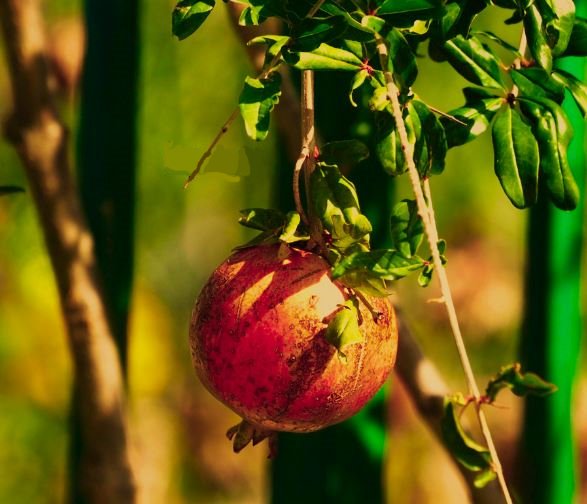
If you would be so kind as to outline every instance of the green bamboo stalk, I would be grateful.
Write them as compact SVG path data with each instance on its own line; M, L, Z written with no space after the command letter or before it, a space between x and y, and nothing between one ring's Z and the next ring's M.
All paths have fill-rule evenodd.
M127 327L133 275L134 211L135 201L136 127L139 53L139 19L138 0L85 0L85 18L87 33L87 44L81 94L81 106L77 155L79 183L83 207L94 239L96 254L110 321L124 372L127 366ZM84 451L80 435L80 418L78 408L78 391L74 389L71 409L70 476L70 502L85 503L80 489L81 477L81 463Z
M383 388L361 412L345 422L312 434L279 434L278 456L272 465L271 503L276 504L324 504L333 503L342 504L371 503L375 504L384 502L383 467L387 443L385 390ZM388 247L388 218L391 212L392 179L386 175L372 156L349 175L357 187L363 211L372 222L374 229L372 240L374 247ZM350 106L342 107L349 100L344 91L346 87L340 85L340 76L316 74L316 119L318 130L326 142L354 137L353 127L362 120ZM290 176L279 176L276 191L276 203L292 209ZM286 166L285 160L278 160L278 166ZM335 109L338 114L330 114Z
M520 353L520 358L525 369L536 372L558 386L558 392L545 399L527 398L523 425L523 433L520 450L520 494L524 503L541 504L559 504L575 502L577 498L577 460L572 418L573 388L577 378L578 359L582 333L581 298L581 260L584 220L585 179L584 120L569 99L565 109L572 121L575 137L569 148L569 161L582 195L581 205L572 212L559 211L543 198L530 214L528 231L526 287L526 307ZM584 78L585 67L582 60L565 62L564 68L579 77ZM587 1L577 0L577 10L585 17L587 9Z

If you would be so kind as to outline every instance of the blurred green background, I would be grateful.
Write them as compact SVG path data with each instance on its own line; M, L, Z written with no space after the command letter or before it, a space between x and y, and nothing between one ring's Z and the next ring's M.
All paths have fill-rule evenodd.
M276 134L260 145L247 140L240 122L235 123L201 175L185 192L182 187L186 175L236 104L244 76L251 72L245 51L233 31L222 8L216 9L203 29L181 44L172 38L169 19L173 1L141 3L140 75L138 97L138 156L136 194L136 260L129 343L129 391L130 427L143 503L263 503L269 498L265 445L233 455L223 433L237 418L205 392L192 371L187 342L187 328L193 301L212 269L249 235L236 224L239 209L249 206L268 206L275 181ZM63 502L66 494L68 427L71 369L53 277L29 193L0 199L0 503L22 504ZM450 153L445 174L432 182L440 234L450 243L448 272L474 366L481 384L502 365L516 360L522 314L527 212L515 210L506 199L493 172L489 134L471 144ZM464 488L448 458L416 416L402 387L392 379L389 413L390 430L385 469L387 502L400 503L466 502ZM398 295L413 332L455 390L466 390L442 305L426 302L440 296L435 287L419 289L413 277L398 283ZM57 0L43 4L55 54L70 54L74 62L83 44L80 1ZM449 67L422 61L416 92L435 107L446 111L462 103L457 79ZM488 415L507 469L512 474L523 402L504 395ZM575 386L574 414L579 458L587 460L587 368L583 357L580 377ZM4 141L0 141L0 184L27 185L15 151ZM62 95L59 107L72 132L72 157L79 118L79 92ZM11 101L4 58L0 60L0 117L5 117ZM587 474L583 468L576 502L587 502ZM407 180L398 182L397 199L410 196ZM503 21L486 19L489 25Z

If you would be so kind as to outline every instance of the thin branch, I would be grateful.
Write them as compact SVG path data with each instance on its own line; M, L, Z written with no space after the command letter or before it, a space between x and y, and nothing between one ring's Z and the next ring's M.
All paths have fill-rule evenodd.
M300 175L303 169L305 162L309 155L309 150L305 147L303 147L297 161L296 161L293 173L293 180L292 180L294 200L296 208L296 211L300 214L301 218L305 224L309 224L309 221L304 210L301 200L300 189Z
M74 367L74 385L78 391L83 445L82 466L84 500L93 503L130 503L135 501L135 483L130 461L124 409L125 398L121 367L98 281L92 238L83 217L69 165L67 132L56 112L48 82L54 77L47 62L47 46L39 0L0 0L0 23L8 63L14 106L6 126L7 137L14 145L22 161L38 213L57 283Z
M223 136L227 133L231 125L238 116L239 109L237 106L231 113L230 115L218 132L206 150L202 155L198 161L196 167L188 177L183 185L185 190L191 182L199 173L204 163L212 154L216 146L221 140Z
M377 37L377 47L381 65L386 81L387 95L391 104L394 119L408 169L409 178L415 195L419 214L422 219L426 236L431 250L434 264L447 311L455 342L468 385L470 394L475 398L477 415L482 432L492 458L493 467L497 475L505 500L508 504L512 503L501 465L484 412L481 407L480 399L481 395L470 363L460 328L447 275L443 265L438 247L438 233L423 192L417 168L414 161L414 146L410 144L403 118L401 105L398 97L399 91L388 68L388 50L384 38Z

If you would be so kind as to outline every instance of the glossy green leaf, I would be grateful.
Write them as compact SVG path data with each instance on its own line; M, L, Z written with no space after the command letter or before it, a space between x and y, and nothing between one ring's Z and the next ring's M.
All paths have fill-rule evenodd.
M587 19L579 18L575 18L569 42L562 56L587 56Z
M204 22L211 12L215 5L215 0L183 0L177 3L172 13L172 32L179 40L183 40L195 32Z
M409 258L416 254L423 240L424 234L424 228L422 220L418 213L417 205L415 201L406 199L395 205L391 215L391 243L394 248L405 257Z
M494 42L513 54L513 56L517 58L521 58L521 55L518 49L494 33L490 31L486 30L472 30L471 34L478 37L485 37Z
M395 126L395 122L391 114L386 111L375 113L376 134L375 139L376 141L375 152L384 170L390 175L395 176L407 171L407 167Z
M560 69L558 69L551 75L555 80L568 89L580 110L584 118L587 118L587 85L570 73Z
M353 77L349 94L349 99L353 107L357 107L357 103L354 100L354 93L358 88L362 86L369 77L369 73L367 69L363 69L356 73Z
M346 361L344 349L351 345L363 342L364 338L359 327L359 312L357 306L358 301L354 298L346 301L329 323L326 329L324 338L336 348L341 358Z
M395 280L406 276L412 272L420 269L424 266L424 262L421 258L414 256L407 258L396 250L390 249L383 250L374 250L362 252L356 252L342 259L332 270L332 277L336 279L353 272L365 272L372 276L386 280Z
M385 0L376 10L377 15L415 14L419 14L423 15L428 14L437 9L438 5L438 2L431 0Z
M0 196L3 196L17 193L21 193L25 192L24 188L18 186L14 186L11 185L7 186L0 186Z
M421 178L425 178L433 174L440 174L444 169L446 156L448 148L447 140L444 128L442 124L433 112L429 109L427 105L418 100L413 100L411 104L414 110L418 115L421 126L421 140L423 143L422 151L426 149L426 155L421 154L418 158L418 167Z
M310 52L301 52L297 53L284 49L283 54L285 61L292 66L300 70L306 70L329 71L337 70L346 71L359 71L362 67L362 61L356 56L352 52L330 46L326 44L321 44L318 48Z
M567 157L567 148L572 136L572 129L568 119L559 105L549 100L536 98L532 99L524 99L520 98L520 106L522 111L532 122L533 132L537 140L540 154L540 162L541 176L552 200L557 207L566 210L575 209L579 199L579 191L571 171Z
M538 172L539 162L538 145L531 128L522 118L518 112L506 104L497 112L492 131L492 136L494 152L494 163L495 171L504 191L512 203L518 208L525 208L536 202L538 190Z
M346 21L344 16L334 16L329 18L317 19L305 19L300 24L295 26L291 34L291 41L289 49L295 52L312 51L318 48L320 44L328 42L338 37L343 34L347 27Z
M374 33L378 33L384 29L385 25L385 20L376 16L368 15L361 18L361 25L367 28Z
M468 37L470 33L470 28L478 14L486 8L485 1L454 0L445 4L444 14L439 21L440 32L441 36L439 43L443 43L447 40L459 35Z
M570 40L575 18L575 5L573 0L546 0L545 2L552 10L552 14L545 18L544 29L547 41L551 48L553 56L560 56L565 50ZM545 10L550 12L550 9Z
M269 130L270 114L274 107L279 101L281 80L280 73L274 72L267 78L262 80L250 77L246 77L244 87L239 99L239 104L241 115L244 121L246 131L248 136L254 140L260 141L265 139Z
M291 37L276 35L262 35L264 36L255 37L246 44L251 46L256 45L267 45L264 65L269 65L281 52L284 46L289 43Z
M531 395L542 397L549 395L555 392L558 388L553 384L548 382L532 372L522 373L520 363L514 364L502 367L498 374L490 380L486 388L485 394L490 402L494 402L499 392L505 388L509 389L516 395L521 397Z
M450 397L446 397L444 407L444 414L441 423L441 430L443 439L446 446L452 454L463 466L472 471L477 472L491 470L491 457L488 449L473 440L464 430L461 425L455 409L455 404Z
M455 69L464 77L475 84L488 87L504 87L503 77L500 70L499 62L495 55L474 36L467 39L460 35L444 43L444 48L448 60Z
M448 148L464 144L476 138L486 131L496 112L501 108L504 103L504 99L493 97L476 101L472 101L469 105L453 110L448 113L450 117L441 117L440 121L444 127Z
M282 228L281 234L278 237L279 241L286 243L294 243L303 240L307 240L310 238L306 229L302 229L301 217L299 213L295 211L291 211L286 214Z
M311 199L314 212L320 219L325 229L332 234L332 245L340 249L345 249L359 242L368 244L369 234L372 230L370 222L361 212L355 187L347 178L342 175L337 167L320 163L311 175L310 189Z
M418 282L419 286L423 287L427 287L431 283L433 275L434 267L433 263L427 263L423 268L420 273L418 277Z
M281 211L273 209L251 208L240 210L241 217L240 217L238 222L242 225L249 228L264 231L274 230L282 227L287 219Z
M414 53L406 40L400 31L396 29L392 29L388 34L386 38L389 46L389 67L392 71L397 83L399 84L401 90L406 91L410 88L416 79L418 71Z
M322 146L320 154L320 159L327 164L340 166L347 165L354 165L368 158L369 156L369 149L364 143L358 140L343 140L326 143Z
M527 9L523 20L524 27L528 42L528 47L532 56L537 63L549 73L552 69L552 59L553 57L551 48L548 44L543 28L543 18L536 4L532 3Z
M526 95L530 96L547 98L555 101L560 104L564 98L565 87L555 79L545 70L539 67L512 69L511 73L512 79L519 89L521 95Z

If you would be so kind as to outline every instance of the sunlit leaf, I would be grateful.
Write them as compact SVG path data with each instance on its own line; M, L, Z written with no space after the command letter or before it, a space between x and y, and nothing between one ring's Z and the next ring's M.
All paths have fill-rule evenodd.
M204 22L211 12L215 5L215 0L182 0L176 4L172 14L172 32L179 40L183 40L195 32Z
M538 141L541 175L550 196L556 206L562 209L569 210L576 208L579 197L579 191L568 162L567 155L567 147L572 137L572 130L569 120L560 106L554 102L546 99L532 98L520 98L520 106L522 111L532 122L533 133Z
M405 257L409 258L416 254L423 240L424 234L424 228L422 220L418 213L417 205L415 201L406 199L395 205L391 215L391 223L390 227L391 233L391 241L392 247L396 249Z
M337 313L329 323L326 329L324 338L336 348L341 358L346 361L346 356L344 352L345 348L351 345L363 342L364 338L359 327L359 314L357 306L357 300L354 298L346 301Z
M498 374L490 380L486 388L485 394L490 402L494 402L499 392L505 388L509 389L517 396L522 396L532 395L542 397L549 395L555 392L558 388L553 384L548 382L534 373L530 372L522 373L520 363L514 364L502 367Z
M284 49L283 54L286 61L295 68L302 70L332 71L336 70L349 71L359 71L362 67L362 61L351 52L325 44L321 44L318 48L310 52L299 52L299 53Z
M278 103L281 92L281 78L279 73L273 72L270 76L262 80L250 77L246 77L244 87L239 99L239 104L241 115L244 121L246 131L248 136L254 140L260 141L265 139L269 130L270 114L274 107Z
M451 453L463 466L471 471L478 472L491 470L491 457L488 449L475 441L465 432L461 425L455 409L455 404L450 397L445 398L444 413L441 423L441 430L443 439L445 444Z
M444 43L444 47L448 60L455 69L464 77L475 84L490 87L504 87L503 77L501 73L497 57L475 37L465 38L460 35Z
M538 144L532 132L530 125L525 122L517 111L506 104L497 112L492 131L492 136L494 152L494 163L495 171L504 191L512 203L518 208L525 208L536 202L538 191L538 173L539 161Z

